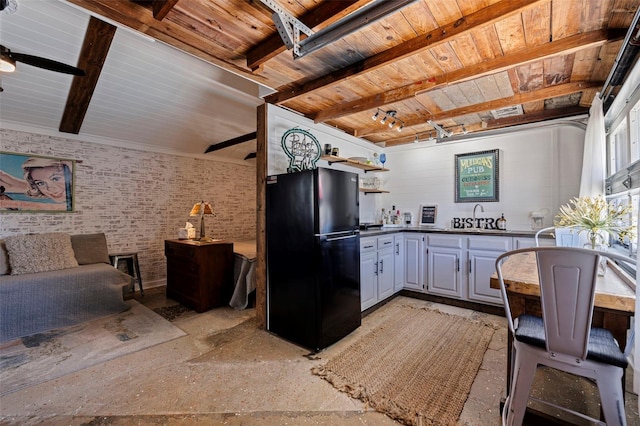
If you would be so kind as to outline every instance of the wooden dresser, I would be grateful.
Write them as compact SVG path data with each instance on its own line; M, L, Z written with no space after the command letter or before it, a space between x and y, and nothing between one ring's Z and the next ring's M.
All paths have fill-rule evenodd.
M167 297L177 301L184 305L192 308L197 312L202 312L228 303L233 287L233 243L222 240L207 242L188 240L165 240L165 255L167 259Z

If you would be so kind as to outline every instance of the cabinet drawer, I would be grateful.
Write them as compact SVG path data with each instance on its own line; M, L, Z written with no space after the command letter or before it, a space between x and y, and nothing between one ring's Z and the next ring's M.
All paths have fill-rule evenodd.
M185 245L181 245L165 244L165 256L169 258L170 257L179 257L188 259L192 259L195 262L197 262L197 252L196 254L197 247L194 247Z
M370 237L372 238L361 238L360 243L360 249L361 253L364 253L374 251L377 249L377 244L376 240L378 240L374 237Z
M489 236L470 236L469 239L468 248L471 250L485 250L498 251L502 252L509 251L511 247L511 237Z
M392 234L391 236L386 236L378 237L377 242L377 248L380 249L390 248L393 247L394 241Z
M463 242L467 238L462 236L444 235L428 235L428 244L430 247L433 246L450 248L454 248L463 249Z

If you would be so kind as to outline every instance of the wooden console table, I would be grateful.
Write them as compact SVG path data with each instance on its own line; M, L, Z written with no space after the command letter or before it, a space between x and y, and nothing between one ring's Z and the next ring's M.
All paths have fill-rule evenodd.
M234 266L233 243L221 240L202 242L195 240L165 240L165 255L167 259L167 296L193 309L197 312L202 312L228 303L233 289L233 276Z

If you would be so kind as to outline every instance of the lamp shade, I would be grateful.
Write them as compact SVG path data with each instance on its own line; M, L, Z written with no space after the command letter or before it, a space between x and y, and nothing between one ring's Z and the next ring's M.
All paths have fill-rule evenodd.
M211 204L207 202L202 201L195 204L194 205L190 212L190 216L209 215L213 215Z
M202 201L195 204L194 205L190 212L190 216L201 216L200 233L200 241L206 241L205 232L205 226L204 215L213 215L211 204L207 202Z

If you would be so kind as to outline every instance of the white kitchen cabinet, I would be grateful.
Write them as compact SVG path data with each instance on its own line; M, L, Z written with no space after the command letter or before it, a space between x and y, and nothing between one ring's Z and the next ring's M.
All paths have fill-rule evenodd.
M360 242L361 294L361 310L365 310L392 295L394 291L394 268L393 235L361 238Z
M494 289L490 287L490 277L495 271L495 260L501 254L512 249L512 239L508 237L492 236L469 236L467 241L468 289L468 299L476 301L485 302L502 305L501 293L499 289Z
M381 301L393 295L394 291L394 256L393 247L389 247L378 251L377 262L378 260L378 301Z
M394 235L394 248L393 246L394 254L394 293L403 289L404 283L405 261L405 257L404 253L405 249L404 244L404 234L399 233Z
M425 234L417 233L406 233L404 236L404 259L404 288L415 291L424 292L424 270L423 265L424 259L423 252L424 248Z
M377 251L365 252L361 250L360 259L360 286L361 310L364 310L374 305L377 301Z
M464 250L467 237L455 235L447 235L433 234L428 236L428 247L426 251L427 263L427 292L430 293L460 299L464 297L463 292L463 275L462 270L464 259Z

